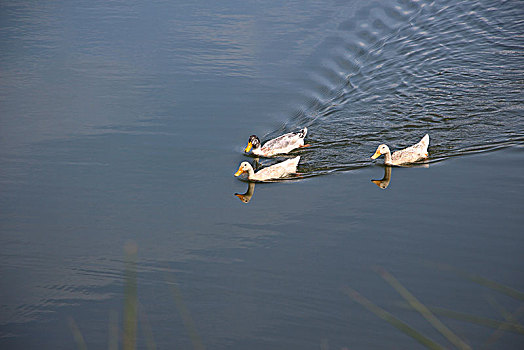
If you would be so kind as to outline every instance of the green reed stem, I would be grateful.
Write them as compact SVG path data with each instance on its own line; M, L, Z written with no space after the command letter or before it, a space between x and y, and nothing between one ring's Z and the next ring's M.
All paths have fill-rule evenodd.
M390 324L414 339L429 349L444 349L444 347L427 337L422 334L394 316L385 310L376 305L369 300L364 297L354 290L348 287L344 288L345 293L355 301L362 305L370 311Z
M432 314L430 310L413 295L393 276L385 270L377 266L376 270L412 307L416 310L436 329L453 344L460 349L471 350L470 346L464 342L457 336L436 317Z
M123 350L134 350L136 347L137 319L137 274L136 267L137 253L138 249L135 243L128 243L125 245L126 261L125 277L124 298L124 309Z
M73 335L78 347L78 349L83 350L87 350L87 346L85 342L84 338L78 326L75 321L72 317L68 317L68 323L73 334Z
M524 293L511 287L505 285L488 279L482 276L460 270L454 267L444 264L440 263L435 265L441 269L444 270L452 271L459 275L476 283L511 297L520 301L524 301Z
M187 307L184 301L182 293L176 285L174 278L175 277L171 275L166 277L167 279L172 291L175 304L181 316L184 326L189 334L194 350L204 350L205 348L197 331L195 324Z

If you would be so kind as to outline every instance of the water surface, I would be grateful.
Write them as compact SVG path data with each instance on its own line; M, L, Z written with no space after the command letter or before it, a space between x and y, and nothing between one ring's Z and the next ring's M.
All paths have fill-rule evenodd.
M126 301L133 301L133 277L136 272L138 310L137 347L142 348L276 349L407 348L423 347L415 340L390 325L345 294L348 286L449 349L453 345L417 314L373 268L379 266L390 272L423 303L504 322L504 309L522 321L521 301L494 290L456 271L466 271L523 292L522 185L524 127L522 115L523 10L514 2L316 2L259 3L198 1L191 4L87 1L28 3L14 1L0 4L0 283L0 344L7 349L43 348L60 349L80 348L79 333L89 348L103 348L126 337ZM300 178L282 182L250 185L233 177L240 161L254 159L241 153L249 135L255 133L264 139L308 126L310 148L301 151ZM472 347L520 349L524 343L523 335L440 316L443 322ZM430 157L425 167L387 169L369 159L380 142L395 150L416 142L426 133L431 134ZM126 245L138 249L132 264L123 249ZM247 193L243 203L234 193ZM269 165L283 158L260 161Z

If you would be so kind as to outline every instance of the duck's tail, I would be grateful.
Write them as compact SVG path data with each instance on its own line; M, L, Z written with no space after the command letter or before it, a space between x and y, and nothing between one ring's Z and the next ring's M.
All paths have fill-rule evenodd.
M427 148L429 145L429 134L427 134L421 139L420 144L422 144Z
M299 137L301 138L305 138L307 134L307 127L305 127L299 131Z

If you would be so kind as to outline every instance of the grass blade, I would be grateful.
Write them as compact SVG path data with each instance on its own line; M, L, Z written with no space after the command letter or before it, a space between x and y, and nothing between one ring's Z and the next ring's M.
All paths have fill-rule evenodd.
M494 307L498 308L503 315L506 320L505 324L509 324L519 330L521 334L524 334L524 327L519 323L518 319L524 311L524 304L522 305L512 314L508 312L500 305L493 299L490 300ZM502 331L508 330L504 324L499 326L488 339L486 343L487 345L491 345L495 343L502 335Z
M430 339L425 336L402 321L397 318L385 310L376 305L361 295L356 291L348 287L344 288L345 293L355 301L362 305L370 311L390 324L406 334L420 343L429 349L445 349L441 345Z
M474 324L494 329L499 329L510 332L524 335L524 328L519 324L508 322L501 321L489 318L474 315L440 307L436 307L428 306L428 309L433 313L445 317ZM412 309L407 303L401 305L407 308Z
M382 268L379 267L375 269L412 307L416 310L436 329L453 344L460 349L471 350L470 346L464 342L457 336L446 326L423 304L413 295L392 275Z
M195 350L204 350L205 348L197 331L195 324L187 307L183 299L182 293L181 293L174 280L174 276L167 276L168 282L172 291L175 304L181 316L184 326L188 332L192 343Z
M465 278L478 284L486 287L511 297L515 299L520 301L524 301L524 293L511 287L505 285L488 279L482 276L460 270L451 266L439 262L436 266L443 270L451 271Z
M133 350L136 348L137 318L137 278L136 263L138 247L135 243L128 243L125 245L126 263L125 276L124 301L123 350Z
M85 342L84 338L78 326L72 317L68 317L68 322L79 350L87 350L87 346Z

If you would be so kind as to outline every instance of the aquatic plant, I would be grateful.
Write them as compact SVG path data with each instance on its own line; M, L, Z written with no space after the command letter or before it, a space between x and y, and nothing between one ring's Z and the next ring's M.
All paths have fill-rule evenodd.
M524 328L517 319L524 314L524 304L520 305L516 311L512 313L506 311L493 298L488 301L503 315L506 321L500 321L440 307L430 307L423 304L404 286L390 273L380 266L373 269L391 286L400 294L405 301L403 305L419 313L441 334L458 349L471 349L470 345L465 342L434 315L438 315L496 329L487 340L485 345L490 345L500 338L503 331L507 331L519 334L524 334ZM444 349L445 347L431 339L372 302L350 287L345 287L343 291L356 302L429 349ZM444 270L455 272L460 276L473 282L513 298L518 301L524 300L524 293L505 285L490 280L484 277L463 271L444 264L438 264L437 267Z

